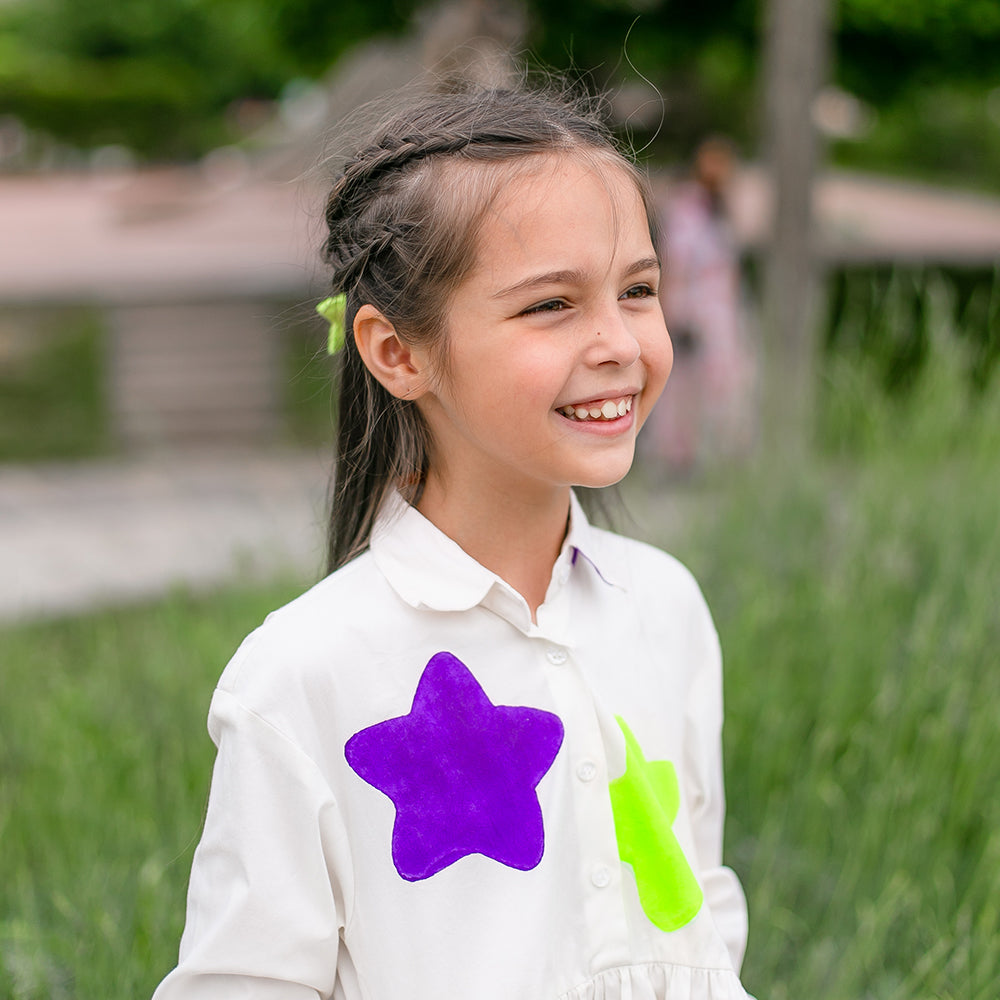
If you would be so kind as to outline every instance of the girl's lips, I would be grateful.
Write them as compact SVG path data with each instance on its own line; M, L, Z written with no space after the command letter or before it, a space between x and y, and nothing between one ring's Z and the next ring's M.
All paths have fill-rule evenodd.
M570 420L581 421L612 421L626 416L631 410L635 394L626 394L577 404L569 404L558 407L557 411Z

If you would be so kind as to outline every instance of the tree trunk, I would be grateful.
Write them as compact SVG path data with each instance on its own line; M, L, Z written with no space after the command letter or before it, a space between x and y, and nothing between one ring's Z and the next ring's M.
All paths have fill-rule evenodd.
M765 263L763 315L764 358L762 419L764 446L782 451L793 459L801 456L808 446L814 421L817 348L815 309L818 287L818 266L813 237L812 187L820 152L819 137L812 118L812 105L827 72L832 0L768 0L764 43L765 153L774 193L773 234Z

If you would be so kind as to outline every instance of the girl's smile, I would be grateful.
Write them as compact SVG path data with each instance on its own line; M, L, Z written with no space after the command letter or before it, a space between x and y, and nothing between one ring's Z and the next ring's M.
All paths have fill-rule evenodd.
M635 419L633 407L637 389L622 393L613 393L605 397L559 407L555 409L571 426L568 432L606 437L627 434L634 438Z
M614 396L610 398L600 399L558 407L557 410L570 419L579 422L598 422L602 423L617 422L631 413L635 390L631 390L619 396Z

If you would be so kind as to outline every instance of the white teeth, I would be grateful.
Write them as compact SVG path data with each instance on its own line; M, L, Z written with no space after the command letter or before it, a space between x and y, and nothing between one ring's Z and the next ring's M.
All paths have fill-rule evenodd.
M560 408L560 412L570 419L582 420L597 420L601 419L610 420L616 419L625 415L631 411L633 397L629 396L616 401L612 400L605 400L600 406L596 405L588 407L569 404Z

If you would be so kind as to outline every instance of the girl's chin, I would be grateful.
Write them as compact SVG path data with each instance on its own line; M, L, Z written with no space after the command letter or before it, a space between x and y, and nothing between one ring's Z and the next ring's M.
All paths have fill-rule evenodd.
M599 489L616 485L624 479L634 464L630 455L628 459L617 462L609 462L602 468L593 470L590 474L581 475L574 484L578 487L592 489Z
M589 480L584 482L578 482L574 484L574 488L587 489L603 489L615 486L621 482L625 478L625 474L614 478L606 478Z

